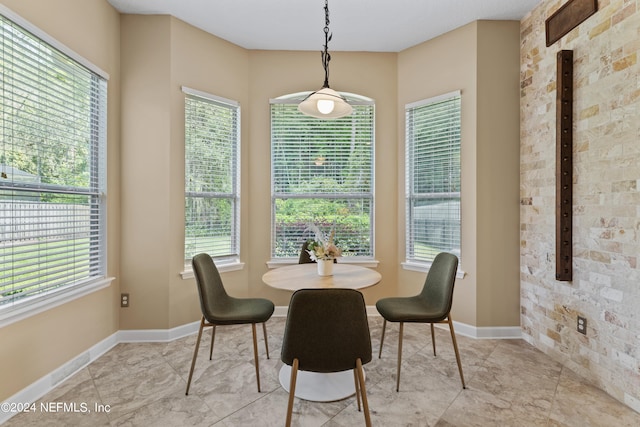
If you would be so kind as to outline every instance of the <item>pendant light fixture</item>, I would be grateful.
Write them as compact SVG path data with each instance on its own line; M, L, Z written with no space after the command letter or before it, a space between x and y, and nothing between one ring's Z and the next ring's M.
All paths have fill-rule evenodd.
M304 99L298 106L299 111L307 115L323 119L333 119L342 117L351 114L352 110L352 106L348 104L345 98L329 87L329 62L331 57L328 51L328 43L331 39L332 35L329 31L329 17L328 0L325 0L325 25L324 29L325 39L324 51L321 53L323 66L325 73L325 77L323 86L320 90L313 92Z

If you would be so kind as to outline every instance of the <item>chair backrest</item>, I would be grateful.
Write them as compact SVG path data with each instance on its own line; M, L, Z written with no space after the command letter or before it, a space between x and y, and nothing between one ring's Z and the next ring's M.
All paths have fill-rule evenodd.
M356 359L360 357L362 364L370 363L372 356L371 343L364 299L361 293L352 289L301 289L293 293L289 306L282 347L281 359L285 364L292 365L295 357L299 360L299 369L314 372L335 372L354 369Z
M202 313L205 318L211 322L215 317L215 312L218 307L225 307L230 299L224 288L219 272L211 256L205 253L201 253L193 257L192 262L192 266L196 280L199 294Z
M307 240L305 241L304 241L301 249L299 257L298 264L312 263L316 262L311 259L309 254L307 251L308 246L310 242L311 241Z
M443 252L436 255L433 261L426 278L425 283L420 295L431 308L440 315L441 320L447 317L451 309L453 297L453 293L458 264L458 257L450 253Z

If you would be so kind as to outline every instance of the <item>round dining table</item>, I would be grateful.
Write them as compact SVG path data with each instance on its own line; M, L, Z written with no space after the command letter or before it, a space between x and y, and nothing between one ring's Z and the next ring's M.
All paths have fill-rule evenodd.
M271 287L284 290L293 291L300 289L307 288L321 289L324 288L337 288L360 289L377 284L381 279L381 275L376 271L368 268L350 264L337 263L333 265L333 274L329 276L319 276L316 263L306 263L286 266L272 269L263 275L262 279L264 283Z
M329 276L319 276L316 263L308 263L285 266L273 269L264 274L262 278L263 282L271 287L289 291L308 288L323 289L339 288L360 289L375 285L381 280L381 274L374 270L350 264L336 263L333 267L333 274ZM305 371L298 371L295 393L296 397L306 400L321 402L327 402L345 399L355 394L354 376L352 370L330 373L320 373ZM291 370L291 366L284 364L279 373L279 380L283 388L289 393Z

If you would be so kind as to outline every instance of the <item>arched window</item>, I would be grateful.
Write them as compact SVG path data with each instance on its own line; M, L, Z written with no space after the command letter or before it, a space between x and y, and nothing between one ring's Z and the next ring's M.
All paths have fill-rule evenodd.
M298 257L302 241L314 237L306 228L313 223L326 233L333 229L344 256L373 257L374 167L374 101L359 95L342 93L353 107L353 114L338 119L324 120L306 116L298 111L297 105L308 93L298 93L284 96L271 100L271 189L272 239L271 258L283 258Z

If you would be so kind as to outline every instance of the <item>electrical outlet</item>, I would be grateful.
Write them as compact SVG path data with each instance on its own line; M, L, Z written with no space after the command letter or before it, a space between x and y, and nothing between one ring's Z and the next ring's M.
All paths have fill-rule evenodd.
M585 335L586 335L587 329L587 320L585 317L579 316L577 318L577 331Z
M129 307L130 302L130 298L128 293L122 293L121 296L121 307Z

